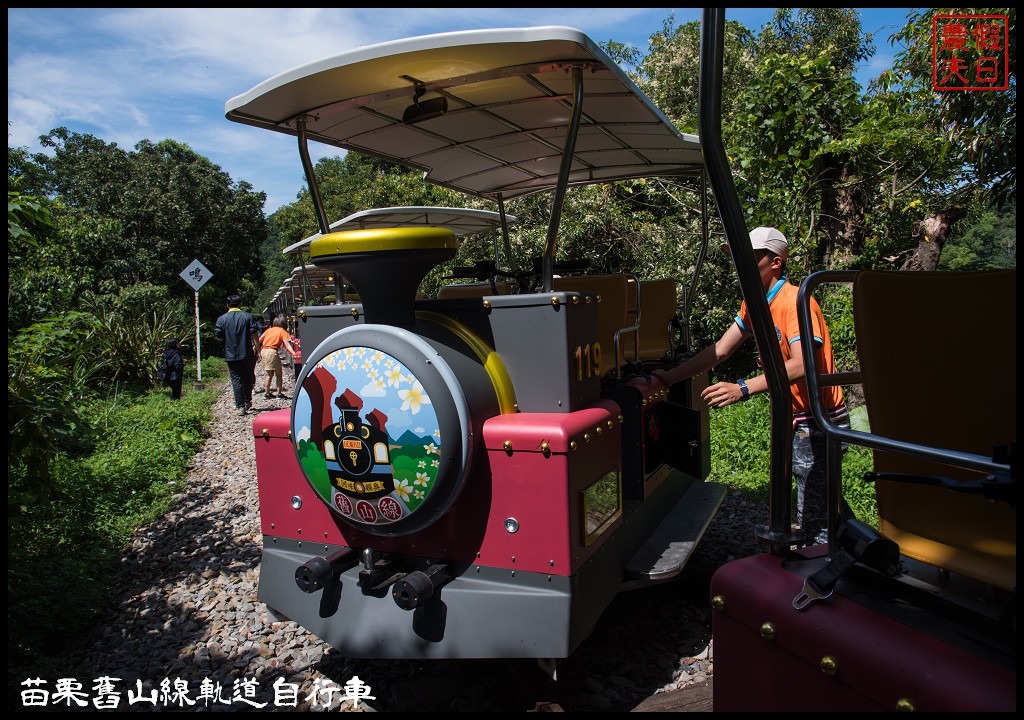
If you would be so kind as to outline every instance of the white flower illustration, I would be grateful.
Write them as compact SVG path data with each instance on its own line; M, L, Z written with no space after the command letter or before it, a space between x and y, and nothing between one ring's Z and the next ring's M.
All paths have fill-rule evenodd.
M426 394L421 384L417 380L409 390L401 390L397 393L402 400L401 410L411 410L413 415L419 412L422 404L430 404L429 398Z
M403 375L397 366L385 371L385 376L387 379L387 384L390 386L396 386L403 380Z
M395 488L395 491L403 501L408 501L410 493L412 492L412 487L409 485L407 480L403 479Z

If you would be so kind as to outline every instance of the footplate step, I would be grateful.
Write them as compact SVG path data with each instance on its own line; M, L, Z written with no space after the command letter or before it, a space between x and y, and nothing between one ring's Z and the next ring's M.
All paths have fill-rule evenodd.
M719 483L706 482L695 484L683 495L647 541L629 561L625 569L627 581L647 580L652 582L669 580L680 572L696 547L725 496L727 487Z

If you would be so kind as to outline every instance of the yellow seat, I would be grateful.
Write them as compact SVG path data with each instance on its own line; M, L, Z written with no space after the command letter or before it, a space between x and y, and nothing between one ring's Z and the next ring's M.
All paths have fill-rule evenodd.
M623 346L634 343L634 335L620 332L618 358L615 351L615 334L634 325L634 315L630 310L636 307L635 286L631 285L636 279L626 274L608 274L602 275L553 278L553 290L560 292L573 292L593 294L600 297L598 339L601 346L601 361L598 373L603 376L612 370L618 369L623 363Z
M634 343L628 341L624 343L623 351L626 360L656 361L661 359L672 351L671 327L677 311L676 281L670 277L663 279L640 281L640 290L639 357L635 349Z
M1016 354L1015 271L967 273L939 272L858 272L853 289L854 315L866 406L872 433L908 442L991 457L994 445L1016 441ZM945 488L887 480L877 482L877 505L881 532L898 543L905 556L1008 590L1015 588L1016 554L1015 509L1008 504ZM944 476L961 482L979 480L983 474L904 454L875 450L875 471Z

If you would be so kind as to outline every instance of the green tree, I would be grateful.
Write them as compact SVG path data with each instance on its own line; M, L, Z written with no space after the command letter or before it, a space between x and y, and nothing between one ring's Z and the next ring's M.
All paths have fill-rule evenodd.
M79 449L91 439L91 428L83 410L84 402L95 395L96 388L92 378L104 368L103 356L95 352L96 320L86 313L68 312L59 317L43 320L19 332L8 344L8 474L9 522L15 523L27 506L52 497L53 491L50 481L50 463L56 452Z
M634 77L638 86L682 132L697 133L698 86L700 54L700 23L696 21L676 26L673 14L663 22L662 30L651 35L649 39L649 53L636 66ZM725 54L723 66L723 119L731 118L737 110L735 101L753 72L752 32L736 21L727 21L725 31Z
M977 217L965 219L962 232L953 234L945 245L939 269L965 271L970 270L1011 269L1016 267L1016 224L1015 201L1008 201L1001 206L988 208L976 213Z
M40 229L52 227L52 217L49 206L43 199L23 193L17 188L19 184L15 178L13 184L9 179L8 204L8 251L9 263L14 259L19 259L25 254L27 249L37 247L39 243L36 234Z
M46 190L48 194L62 197L67 206L87 209L97 214L116 217L126 180L130 179L131 160L128 152L118 147L116 143L107 143L93 135L76 133L61 127L53 130L47 135L40 137L40 144L53 152L52 156L39 154L34 157L34 162L46 171L47 183Z
M972 184L979 186L999 205L1015 198L1016 166L1016 8L928 8L913 10L908 16L906 25L892 37L905 49L897 54L892 70L880 78L880 87L900 94L902 101L910 104L912 111L926 113L935 117L945 131L946 151L955 153L960 161L970 169ZM1006 16L1008 20L1005 37L1000 38L1007 44L992 51L1005 57L1008 64L1008 90L980 92L934 91L932 84L933 55L932 40L933 17L941 14Z
M183 144L169 139L158 143L142 140L129 152L97 138L58 128L40 140L52 155L39 154L29 157L22 151L9 152L9 177L18 170L30 174L46 196L52 198L57 231L12 270L12 317L24 323L43 314L63 312L87 293L102 296L139 283L163 285L178 297L191 299L192 291L177 275L198 257L215 275L202 294L201 314L208 319L223 311L223 297L234 291L253 301L263 281L260 249L269 230L263 211L265 195L244 182L235 182L218 167Z
M126 237L137 246L142 266L148 269L142 279L169 286L174 294L191 294L191 290L177 275L194 259L200 259L213 273L211 298L217 297L213 310L219 313L223 295L241 289L248 280L257 286L263 281L259 249L269 230L262 212L266 194L254 192L248 182L235 183L219 168L181 143L167 140L154 144L144 140L138 143L132 157L133 182L124 191L119 216L124 224Z
M42 197L47 196L48 176L44 169L35 163L26 148L8 148L8 183L9 191L16 190L21 193L31 196Z
M873 53L871 37L861 33L858 15L851 9L826 8L800 10L780 9L755 42L755 72L742 89L732 121L723 127L726 143L738 156L737 188L748 211L748 225L777 225L791 240L791 273L799 263L804 273L820 268L833 258L858 253L863 244L865 204L857 161L841 141L860 118L859 88L853 78L854 64Z
M422 173L366 155L348 151L344 156L324 158L317 162L314 169L328 221L333 222L361 210L399 206L466 206L467 197L423 180ZM260 296L260 309L269 304L280 284L291 273L292 268L309 261L306 253L285 258L280 254L284 248L319 232L319 225L307 187L298 192L296 201L277 210L269 219L271 230L262 248L262 255L268 262L268 275Z
M862 33L861 23L855 12L847 8L802 8L796 11L791 8L781 8L775 14L771 22L762 29L755 42L758 55L804 55L812 58L825 54L841 73L852 73L856 68L857 64L870 58L875 52L872 33Z
M9 176L8 217L8 344L13 333L32 322L36 318L44 316L48 301L44 296L47 290L28 278L30 271L34 275L37 270L37 259L41 255L40 248L46 246L46 237L53 233L54 223L52 204L47 199L20 192L22 175Z
M919 194L921 205L912 231L917 246L907 248L901 258L903 268L932 270L940 266L942 250L954 224L971 214L971 207L977 203L1003 205L1015 197L1016 167L1016 75L1015 71L1016 9L956 8L930 8L911 11L905 26L891 38L906 48L897 54L892 70L879 77L872 102L883 101L923 120L926 131L918 136L927 145L929 154L937 166L956 169L950 172L928 167L918 175L904 173L904 180L924 188ZM1008 30L1006 34L1009 88L1003 91L976 92L936 91L932 85L932 19L939 14L978 15L1008 15Z

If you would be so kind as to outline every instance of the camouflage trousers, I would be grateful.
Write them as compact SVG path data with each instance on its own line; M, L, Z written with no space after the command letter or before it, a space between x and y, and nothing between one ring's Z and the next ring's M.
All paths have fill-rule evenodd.
M796 522L804 531L806 545L812 545L827 542L827 528L828 516L826 498L826 461L827 437L813 418L796 422L793 429L792 471L796 481ZM849 416L833 422L840 428L850 429ZM851 513L844 499L842 504L844 516ZM842 443L842 451L846 450L848 444Z

